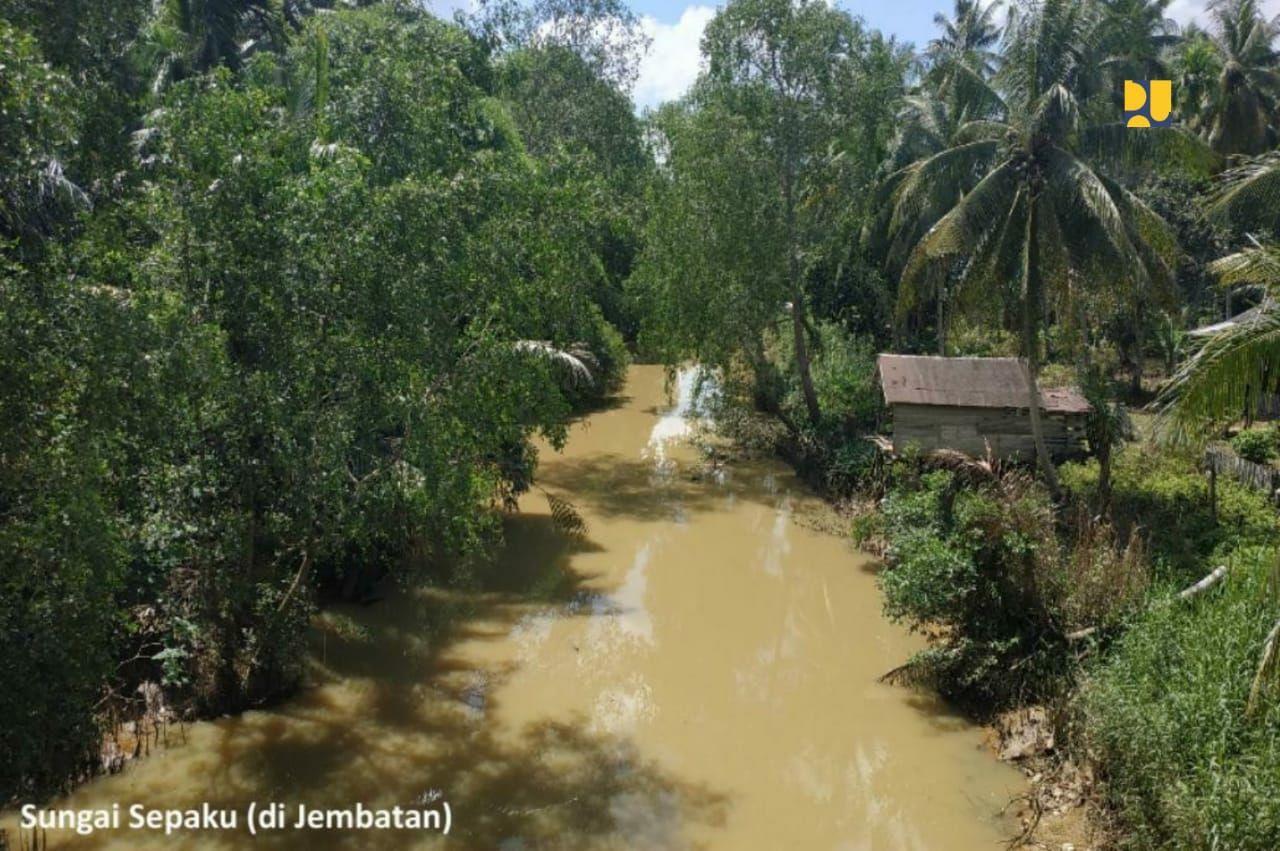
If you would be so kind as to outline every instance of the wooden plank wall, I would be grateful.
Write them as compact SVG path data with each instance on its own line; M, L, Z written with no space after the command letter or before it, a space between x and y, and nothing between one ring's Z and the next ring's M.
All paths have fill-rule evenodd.
M1024 409L953 407L895 404L893 408L894 447L900 451L912 442L925 450L944 448L954 449L979 457L986 454L987 442L998 457L1031 459L1035 451L1029 417ZM1079 457L1085 454L1084 433L1084 415L1046 414L1043 421L1046 444L1051 454L1058 458Z

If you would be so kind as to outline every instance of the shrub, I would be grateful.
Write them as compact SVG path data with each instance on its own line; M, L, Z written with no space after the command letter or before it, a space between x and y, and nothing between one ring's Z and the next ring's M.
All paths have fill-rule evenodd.
M1119 642L1088 683L1083 700L1089 742L1105 771L1104 792L1132 835L1127 845L1136 848L1264 850L1280 847L1280 703L1273 696L1249 719L1244 713L1264 637L1278 613L1268 586L1277 555L1273 548L1250 547L1235 554L1226 583L1191 601L1154 604Z
M1042 370L1039 380L1040 386L1047 388L1070 387L1078 384L1079 380L1076 370L1068 364L1046 364Z
M1019 339L1011 332L985 324L969 321L959 316L952 327L948 340L948 353L957 356L992 357L1012 357L1019 353Z
M873 503L864 503L862 508L851 518L849 531L851 539L856 546L866 549L871 549L875 547L877 541L884 535L885 527L883 514L876 510Z
M621 334L603 318L598 308L591 304L583 313L584 337L582 341L594 362L590 366L592 375L589 381L562 381L562 389L571 405L579 409L597 404L618 391L625 381L627 368L630 363L630 356Z
M839 325L830 322L819 325L819 342L813 351L812 376L823 419L817 426L810 423L796 375L790 336L776 340L774 356L779 365L773 374L782 382L780 408L787 420L799 430L784 449L802 476L812 484L836 496L846 496L858 489L876 472L878 461L876 449L864 437L874 431L882 409L882 398L876 383L876 348L869 338L852 336Z
M1121 540L1136 532L1144 538L1158 580L1181 586L1204 575L1206 562L1219 563L1237 546L1270 543L1280 529L1277 517L1264 495L1223 477L1218 480L1217 519L1209 498L1208 482L1193 457L1164 450L1153 452L1150 446L1130 445L1116 454L1113 463L1113 516ZM1059 472L1064 489L1076 500L1096 505L1099 465L1096 460L1063 464Z
M1043 488L1021 473L965 487L955 472L934 470L921 476L917 485L901 485L884 499L888 568L879 574L888 616L939 636L933 646L913 659L907 673L930 682L944 694L993 710L1024 695L1041 693L1050 687L1053 671L1061 665L1061 654L1051 648L1062 633L1056 610L1063 586L1051 506Z
M1238 433L1231 441L1231 446L1240 457L1248 461L1259 464L1264 464L1274 459L1277 453L1277 432L1272 429L1250 429Z
M953 469L931 471L912 477L899 467L899 483L882 502L888 568L879 575L888 615L934 637L933 647L913 659L908 672L931 683L945 694L992 711L1015 701L1045 698L1060 691L1063 675L1076 665L1066 635L1085 626L1107 633L1123 622L1145 599L1150 573L1140 538L1123 539L1110 525L1096 521L1083 511L1060 525L1046 491L1025 472L993 472L984 465L950 462Z

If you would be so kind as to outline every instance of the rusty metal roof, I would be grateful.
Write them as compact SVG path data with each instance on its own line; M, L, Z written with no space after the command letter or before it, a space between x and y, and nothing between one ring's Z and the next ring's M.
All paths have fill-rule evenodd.
M879 373L886 402L951 407L1008 408L1027 408L1028 373L1024 361L1014 358L941 357L882 354L878 358ZM1040 388L1041 408L1049 413L1088 413L1092 407L1075 388Z

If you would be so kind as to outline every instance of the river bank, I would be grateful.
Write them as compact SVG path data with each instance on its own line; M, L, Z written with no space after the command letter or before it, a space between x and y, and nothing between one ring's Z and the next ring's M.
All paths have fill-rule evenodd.
M449 843L461 847L777 848L868 844L877 848L989 848L1017 829L998 813L1023 787L1022 777L984 751L982 732L934 698L876 680L923 643L884 620L870 562L841 539L811 528L802 519L824 506L777 461L742 462L701 477L698 452L684 443L692 383L685 377L670 403L660 367L635 367L622 400L574 426L563 455L543 449L539 482L577 507L587 526L576 538L556 529L541 493L528 494L507 524L507 545L494 562L475 565L467 582L393 591L373 607L335 605L317 618L306 689L275 709L190 725L184 743L162 749L119 774L92 781L55 806L92 809L118 801L178 809L206 802L229 810L268 800L318 808L407 806L427 798L448 801L455 820ZM50 834L50 848L242 848L246 838L237 832L154 834L108 831L85 837ZM337 831L307 834L316 847L435 847L439 836ZM297 836L285 833L256 839L268 847L295 847Z

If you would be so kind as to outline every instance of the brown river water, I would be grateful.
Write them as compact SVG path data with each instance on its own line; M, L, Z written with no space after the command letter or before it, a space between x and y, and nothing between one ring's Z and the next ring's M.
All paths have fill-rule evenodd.
M981 732L930 697L876 680L922 645L883 617L872 563L842 539L804 524L822 506L779 462L742 462L703 477L696 452L684 442L694 381L687 371L669 394L661 367L638 366L618 404L574 426L564 453L543 449L539 482L577 506L588 526L577 539L556 531L543 496L534 491L507 524L507 545L494 562L475 569L474 591L393 589L376 605L332 607L317 619L310 683L295 699L272 709L196 724L120 774L91 782L51 808L122 807L122 827L86 836L49 832L49 848L119 849L341 848L608 849L997 849L1012 829L997 813L1023 786L1020 775L984 750ZM408 806L427 800L450 803L451 834L399 831L195 831L174 833L128 830L128 806L235 808L270 801L313 807Z

